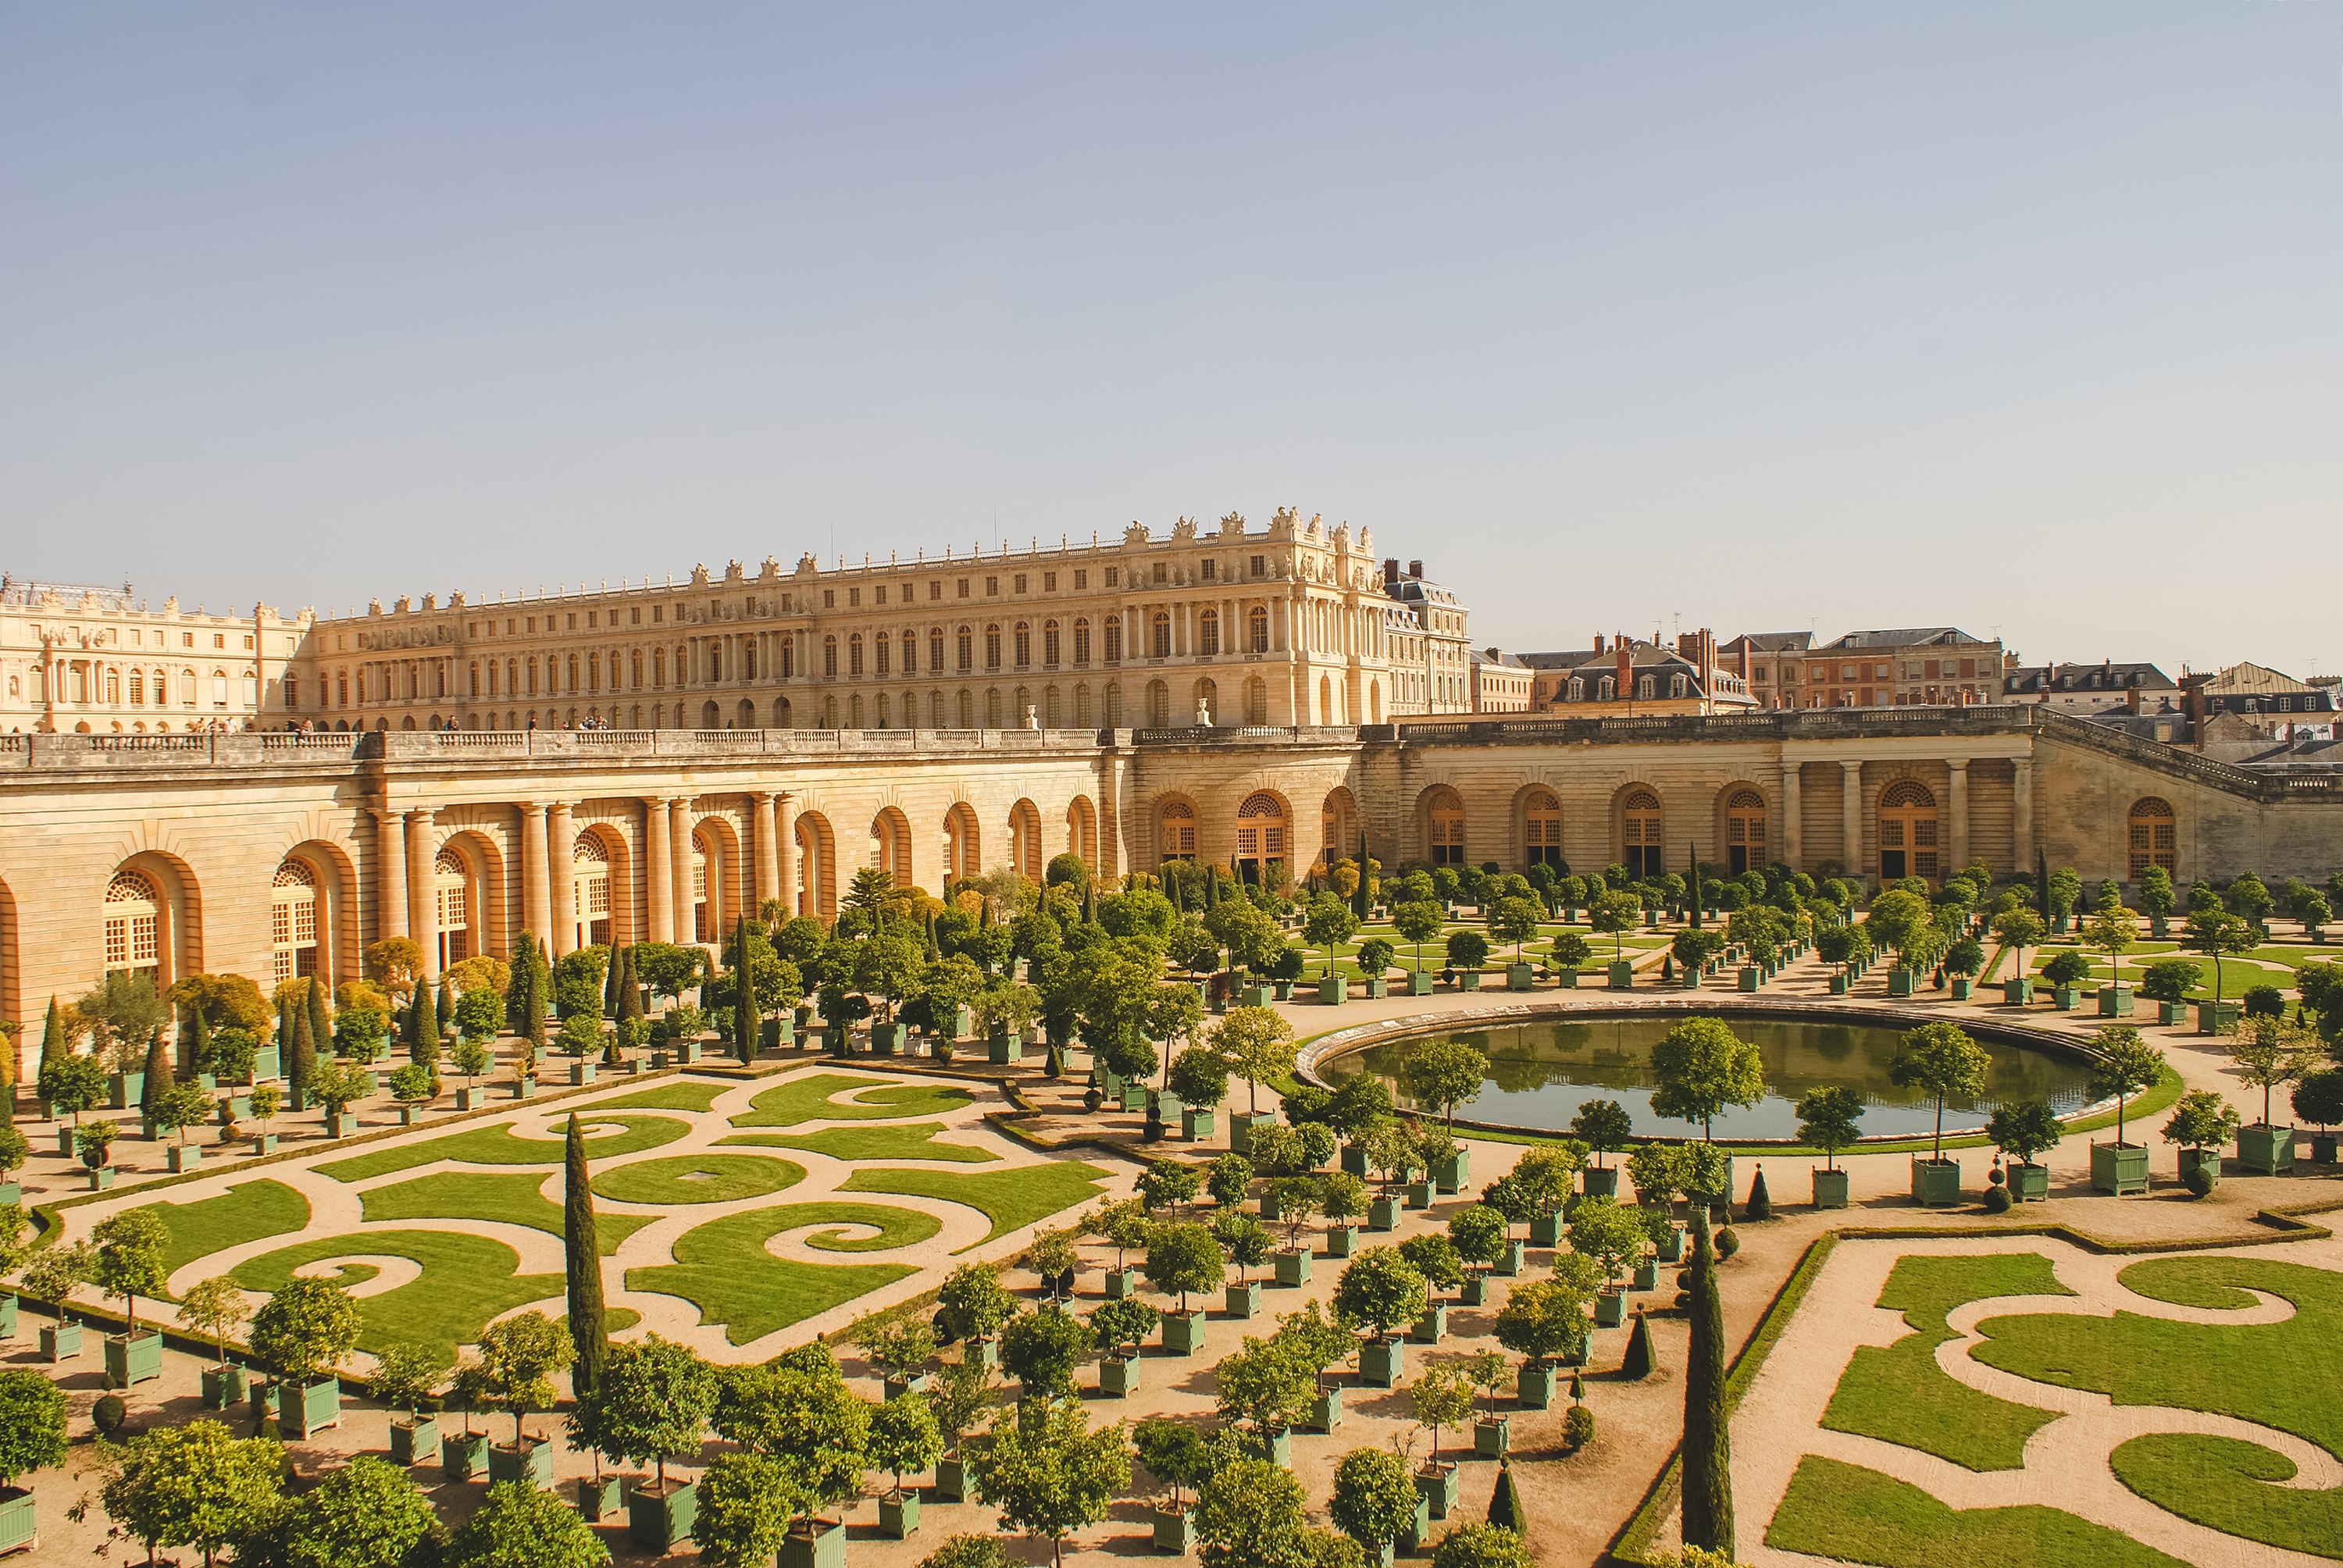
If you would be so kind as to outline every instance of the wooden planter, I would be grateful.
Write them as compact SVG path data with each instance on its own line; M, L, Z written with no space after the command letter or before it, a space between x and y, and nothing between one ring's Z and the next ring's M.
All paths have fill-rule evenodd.
M126 1389L141 1382L154 1380L162 1376L163 1337L159 1332L150 1332L132 1337L119 1334L107 1336L104 1342L104 1359L108 1386L116 1390Z
M1961 1201L1960 1170L1957 1161L1949 1159L1922 1159L1915 1157L1911 1161L1911 1197L1923 1206L1956 1205Z
M1312 1282L1313 1254L1306 1250L1282 1251L1273 1255L1276 1282L1282 1286L1297 1288Z
M1167 1353L1184 1357L1201 1352L1207 1347L1207 1325L1204 1314L1199 1312L1166 1313L1161 1321L1161 1341Z
M461 1432L444 1438L441 1444L442 1473L448 1481L468 1482L482 1477L486 1472L488 1438L487 1433Z
M1458 1193L1469 1180L1470 1159L1469 1149L1460 1146L1454 1153L1433 1164L1430 1173L1434 1184L1442 1194Z
M1436 977L1428 971L1413 970L1409 973L1407 983L1408 994L1412 997L1427 996L1433 994Z
M1142 1380L1141 1364L1138 1359L1112 1356L1101 1361L1101 1392L1110 1397L1126 1397L1141 1391Z
M2046 1201L2048 1198L2049 1180L2049 1167L2042 1164L2023 1163L2006 1167L2006 1179L2013 1199L2019 1201Z
M1581 1171L1582 1192L1586 1196L1608 1195L1615 1199L1618 1190L1619 1171L1614 1168L1587 1168Z
M2177 1151L2177 1174L2184 1183L2193 1171L2202 1170L2210 1183L2217 1185L2220 1175L2221 1155L2217 1149L2182 1147Z
M1849 1206L1850 1175L1846 1171L1816 1169L1812 1171L1813 1204L1816 1209L1845 1209Z
M1255 1131L1274 1127L1278 1122L1274 1112L1246 1111L1231 1113L1230 1145L1232 1151L1242 1155L1250 1153L1252 1136Z
M490 1483L513 1483L540 1490L551 1487L553 1478L554 1444L548 1441L524 1441L517 1449L509 1445L491 1444L488 1457Z
M1196 1543L1196 1532L1192 1514L1183 1506L1167 1506L1151 1509L1152 1533L1151 1541L1156 1553L1184 1556L1193 1553Z
M2131 988L2119 986L2099 987L2097 995L2099 1017L2132 1017L2135 1010L2135 992Z
M578 1483L578 1511L589 1524L616 1518L622 1511L623 1483L618 1475L580 1478Z
M1321 977L1316 987L1318 1001L1322 1005L1339 1005L1347 1000L1348 983L1344 978L1332 974Z
M2148 1191L2148 1151L2145 1145L2093 1142L2091 1146L2092 1182L2099 1191L2118 1194Z
M1521 1241L1508 1238L1503 1244L1497 1258L1492 1265L1492 1272L1502 1277L1513 1277L1520 1275L1525 1267L1525 1244Z
M1342 1422L1343 1412L1343 1393L1342 1384L1333 1384L1322 1388L1313 1402L1310 1429L1323 1433L1330 1433Z
M29 1489L13 1486L0 1487L0 1553L12 1553L19 1550L36 1549L39 1544L35 1493Z
M1391 1388L1398 1386L1404 1377L1405 1341L1395 1338L1378 1338L1363 1342L1360 1348L1360 1366L1362 1381L1377 1387Z
M396 1465L407 1466L429 1462L441 1455L441 1435L437 1420L393 1421L389 1429L391 1460Z
M690 1536L696 1512L696 1483L670 1478L663 1485L656 1481L625 1493L628 1519L628 1538L637 1545L650 1547L662 1553Z
M202 1399L207 1409L227 1410L245 1402L248 1396L249 1374L244 1367L230 1365L204 1369L201 1378Z
M1407 1182L1405 1189L1406 1208L1413 1210L1429 1210L1433 1199L1433 1184L1428 1180Z
M1189 1141L1208 1141L1214 1136L1216 1113L1212 1107L1183 1107L1180 1116L1182 1136Z
M2244 1170L2268 1174L2288 1173L2293 1169L2295 1130L2291 1125L2280 1127L2265 1124L2256 1124L2241 1128L2237 1135L2240 1165Z
M776 1557L776 1568L845 1568L847 1531L842 1520L799 1520L791 1525Z
M1262 1286L1259 1281L1224 1286L1224 1312L1232 1317L1249 1320L1258 1315L1261 1306Z
M1402 1202L1399 1199L1387 1196L1380 1196L1372 1200L1370 1204L1368 1230L1375 1231L1388 1231L1397 1228L1402 1211Z
M882 1533L898 1540L907 1539L919 1529L920 1496L915 1488L883 1492L879 1498L880 1528Z
M1415 1480L1419 1494L1426 1504L1433 1520L1443 1520L1457 1505L1461 1477L1458 1466L1445 1463L1427 1463L1416 1469Z
M1448 1307L1445 1302L1434 1302L1414 1322L1408 1336L1413 1343L1439 1344L1446 1336Z
M1612 963L1608 969L1608 989L1617 990L1631 990L1634 982L1632 962L1622 960Z
M1508 1417L1498 1416L1477 1421L1474 1425L1474 1446L1476 1457L1500 1460L1510 1452L1510 1422Z
M1555 1398L1559 1369L1553 1364L1542 1362L1525 1362L1516 1373L1516 1400L1526 1408L1542 1410L1549 1408Z
M1325 1231L1326 1252L1331 1257L1346 1259L1353 1255L1357 1249L1360 1228L1354 1224L1330 1224Z

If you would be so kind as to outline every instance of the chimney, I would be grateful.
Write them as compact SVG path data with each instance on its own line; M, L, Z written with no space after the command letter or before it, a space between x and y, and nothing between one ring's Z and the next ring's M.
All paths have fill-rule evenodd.
M2202 751L2205 742L2206 703L2202 681L2189 683L2185 690L2186 709L2191 727L2192 736L2197 750Z
M2133 685L2127 689L2127 708L2131 714L2137 715L2141 710L2142 689L2137 685Z
M1422 580L1423 574L1423 561L1417 559L1409 562L1408 570L1408 576L1412 578Z
M1593 640L1593 652L1599 657L1605 651L1605 639L1603 634L1596 633Z
M1633 694L1634 661L1632 641L1622 636L1616 636L1614 642L1616 672L1615 678L1617 695L1624 699L1631 699Z
M1399 561L1395 557L1383 560L1383 574L1386 584L1395 584L1399 579Z

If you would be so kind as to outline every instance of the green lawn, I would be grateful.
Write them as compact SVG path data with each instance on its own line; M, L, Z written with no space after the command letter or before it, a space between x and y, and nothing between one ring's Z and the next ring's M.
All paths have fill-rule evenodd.
M598 1101L592 1107L595 1111L621 1109L671 1110L705 1112L712 1109L714 1100L737 1085L678 1080L615 1099Z
M843 1161L929 1160L969 1163L990 1162L1001 1158L996 1151L978 1147L934 1141L949 1129L941 1122L927 1122L906 1126L891 1125L834 1129L810 1134L743 1133L719 1138L719 1144L789 1148L822 1154Z
M2182 1563L2117 1532L2056 1509L2036 1505L1960 1511L1946 1506L1922 1489L1863 1467L1810 1454L1802 1458L1790 1487L1765 1533L1765 1543L1776 1549L1887 1568L2183 1568Z
M161 1219L169 1235L163 1260L166 1277L205 1256L274 1235L295 1233L306 1228L311 1220L310 1203L296 1190L274 1180L260 1179L235 1186L221 1195L184 1204L163 1201L143 1206Z
M667 1206L734 1201L779 1191L802 1181L807 1173L800 1165L775 1157L699 1153L625 1164L606 1171L591 1179L595 1194L612 1201Z
M730 1343L745 1343L827 1311L917 1271L911 1265L879 1262L833 1266L776 1259L764 1247L774 1234L814 1223L868 1224L882 1227L882 1236L863 1242L816 1236L809 1244L831 1251L879 1250L916 1244L941 1228L931 1216L893 1207L840 1202L777 1205L729 1216L688 1231L674 1243L674 1263L631 1269L625 1277L628 1290L675 1295L699 1308L701 1324L723 1323Z
M269 1292L282 1288L304 1266L337 1258L379 1254L408 1258L422 1267L420 1276L405 1285L361 1300L360 1349L377 1352L395 1343L414 1344L452 1360L458 1346L475 1342L481 1329L496 1317L528 1302L562 1295L566 1283L562 1273L519 1275L518 1253L504 1243L478 1236L455 1232L386 1229L315 1239L250 1260L232 1271L239 1286ZM372 1264L345 1264L332 1277L347 1286L374 1279L379 1271Z
M440 1172L371 1190L362 1195L365 1220L368 1222L416 1219L478 1220L520 1224L557 1236L565 1234L564 1208L542 1196L542 1174ZM597 1214L596 1235L600 1254L608 1257L632 1232L655 1221L658 1216L604 1212Z
M1934 1359L1937 1346L1955 1337L1945 1320L1954 1306L1995 1296L2074 1294L2056 1281L2048 1260L2036 1252L1981 1256L1906 1256L1898 1260L1876 1304L1901 1312L1915 1332L1886 1347L1858 1346L1822 1420L1825 1428L1872 1437L1930 1453L1977 1472L2021 1468L2026 1441L2056 1413L2006 1401L1956 1382Z
M1985 1340L1972 1353L1987 1365L2045 1383L2107 1393L2116 1405L2161 1405L2227 1415L2281 1430L2343 1455L2343 1403L2334 1393L2343 1383L2343 1274L2268 1258L2172 1257L2133 1263L2117 1276L2124 1287L2152 1299L2203 1308L2233 1310L2252 1304L2243 1287L2268 1292L2293 1303L2296 1314L2280 1322L2243 1326L2176 1322L2118 1312L2111 1319L2037 1315L1990 1319L1979 1325Z
M747 1111L729 1118L735 1127L789 1127L809 1121L893 1120L938 1115L972 1104L975 1096L961 1089L822 1072L784 1081L757 1095ZM859 1091L844 1101L830 1097Z
M2224 1000L2237 1000L2249 987L2274 984L2283 990L2294 988L2294 973L2267 969L2237 959L2224 959L2222 966L2222 992ZM2166 955L2151 961L2163 961L2174 957L2197 966L2199 979L2186 995L2191 1000L2211 1000L2214 987L2214 965L2209 958L2186 954ZM2123 982L2136 986L2145 979L2145 964L2127 953L2121 968ZM2107 983L2106 954L2082 951L2094 964L2094 977L2082 983L2087 990ZM2046 959L2037 955L2029 968L2038 975Z
M2200 1433L2150 1433L2120 1444L2110 1456L2110 1469L2124 1484L2151 1503L2217 1531L2262 1544L2343 1560L2343 1491L2298 1489L2270 1483L2292 1481L2298 1468L2282 1455L2252 1442Z
M563 1162L564 1146L558 1139L518 1138L508 1121L412 1144L396 1145L315 1168L321 1173L345 1182L355 1182L442 1161L478 1164L555 1166ZM615 1125L625 1131L597 1134L589 1131L584 1143L589 1159L599 1159L659 1147L688 1134L690 1125L670 1118L604 1114L598 1110L580 1113L581 1126ZM566 1124L566 1115L550 1124L556 1133Z
M923 1197L979 1209L991 1222L988 1235L957 1251L964 1251L1100 1195L1107 1172L1078 1161L1053 1161L999 1172L970 1173L890 1168L858 1171L840 1190Z

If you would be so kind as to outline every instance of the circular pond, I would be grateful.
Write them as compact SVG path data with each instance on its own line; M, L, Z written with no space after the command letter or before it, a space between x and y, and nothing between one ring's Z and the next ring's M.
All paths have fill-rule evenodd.
M1433 1040L1455 1040L1484 1052L1490 1064L1483 1089L1456 1113L1472 1121L1566 1132L1582 1101L1615 1099L1629 1111L1637 1135L1680 1137L1699 1132L1699 1125L1658 1116L1651 1108L1650 1051L1684 1014L1647 1014L1561 1017L1426 1033L1373 1044L1327 1059L1317 1069L1332 1083L1366 1071L1378 1075L1404 1104L1399 1066L1416 1047ZM1923 1091L1896 1087L1889 1073L1904 1031L1873 1023L1835 1023L1735 1014L1722 1020L1761 1051L1768 1093L1754 1109L1730 1108L1713 1123L1717 1139L1794 1140L1797 1133L1795 1102L1811 1089L1836 1083L1856 1091L1867 1106L1860 1126L1864 1137L1927 1135L1935 1125L1935 1102ZM1946 1131L1978 1130L2002 1103L2044 1098L2062 1118L2089 1103L2089 1069L2082 1061L1980 1037L1991 1060L1984 1094L1947 1101L1944 1123Z

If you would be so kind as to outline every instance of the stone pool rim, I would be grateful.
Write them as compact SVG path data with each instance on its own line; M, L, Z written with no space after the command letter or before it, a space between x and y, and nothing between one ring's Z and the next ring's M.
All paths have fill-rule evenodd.
M1296 1050L1295 1077L1303 1083L1329 1091L1334 1087L1319 1070L1321 1062L1400 1039L1554 1020L1595 1021L1626 1015L1742 1016L1754 1020L1808 1023L1854 1023L1907 1030L1927 1022L1953 1021L1973 1037L2096 1065L2102 1055L2084 1038L2041 1027L1994 1020L1950 1020L1939 1009L1862 1001L1685 995L1641 997L1623 996L1574 1003L1547 1000L1389 1019L1340 1029L1308 1040ZM1568 1131L1456 1118L1455 1129L1539 1140L1567 1139ZM1865 1145L1909 1146L1916 1135L1900 1132L1863 1137L1846 1149L1858 1153ZM1735 1148L1805 1148L1798 1139L1733 1138L1727 1141ZM2115 1108L2110 1099L2079 1108L2060 1121L2066 1124ZM1688 1137L1637 1134L1628 1141L1634 1145L1691 1141ZM1976 1137L1982 1130L1967 1130L1958 1136Z

